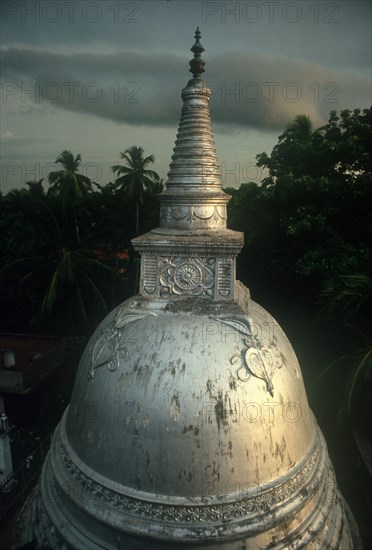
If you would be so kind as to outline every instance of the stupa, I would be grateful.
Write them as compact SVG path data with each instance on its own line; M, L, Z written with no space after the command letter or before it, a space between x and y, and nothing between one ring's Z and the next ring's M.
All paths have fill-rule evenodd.
M296 355L282 329L270 314L251 299L248 289L235 278L235 259L243 245L243 234L226 229L226 205L229 199L222 189L208 106L211 92L201 77L204 70L200 32L197 28L190 67L193 77L182 91L183 109L165 191L161 195L161 226L132 241L141 256L140 293L115 308L99 326L86 347L79 366L71 402L55 432L38 487L25 512L24 542L35 539L37 548L155 550L192 549L352 549L353 543L350 526L352 519L339 492L322 434L310 409Z

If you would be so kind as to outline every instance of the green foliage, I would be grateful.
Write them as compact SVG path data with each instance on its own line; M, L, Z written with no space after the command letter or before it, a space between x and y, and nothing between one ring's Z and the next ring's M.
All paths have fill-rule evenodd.
M52 192L56 193L61 197L63 209L66 210L81 200L86 198L88 194L92 189L92 184L89 178L77 172L81 161L81 156L79 153L75 158L71 152L72 151L65 150L57 157L55 162L62 165L62 170L51 172L48 177Z
M331 385L333 396L340 399L342 415L349 416L352 406L357 410L360 424L366 423L365 418L372 418L372 409L365 404L370 401L372 370L372 339L370 334L372 303L372 280L369 272L372 264L372 109L331 112L328 124L313 131L310 119L303 115L297 116L280 137L271 154L263 153L257 155L257 165L270 170L261 186L247 182L234 192L229 207L229 219L232 228L245 231L246 245L238 265L248 281L253 278L253 289L263 280L268 291L280 296L283 308L288 309L293 304L300 305L301 310L311 312L315 318L320 296L323 306L317 317L322 338L334 341L335 348L331 353L338 358L321 371L317 392L325 379Z
M345 381L341 386L341 396L340 419L349 419L353 406L359 423L365 424L367 431L372 429L372 404L370 399L372 388L372 337L371 333L372 317L372 275L366 271L356 273L344 273L338 274L328 280L324 285L321 295L323 306L322 312L341 332L343 328L348 342L350 351L329 364L320 374L319 381L326 376L341 376ZM367 400L359 398L367 396Z
M338 273L362 272L372 259L372 187L371 183L372 155L372 110L331 112L328 125L313 130L309 116L297 116L280 137L271 154L263 153L257 156L257 164L270 170L262 186L252 182L243 183L239 189L226 189L232 197L228 207L229 227L245 232L246 245L238 260L239 276L254 287L258 284L274 294L290 295L313 304L323 282ZM49 174L49 190L45 192L42 181L27 183L26 189L14 190L0 198L1 215L0 220L2 265L14 263L19 269L19 279L25 276L20 267L25 258L46 258L44 273L59 265L55 281L71 281L73 272L83 279L81 262L96 258L114 267L114 262L108 259L129 250L131 260L128 264L129 276L134 259L131 239L139 233L139 217L141 213L141 232L158 226L159 203L156 195L163 189L163 183L157 173L148 168L155 161L152 155L145 157L142 147L132 146L120 154L124 164L112 166L116 180L100 187L78 172L82 158L65 149L57 159L62 169ZM2 288L2 301L8 305L14 296L15 287L8 280ZM30 292L23 298L22 307L28 307L35 315L36 295ZM60 292L44 303L44 313L48 310L47 304L55 304ZM102 303L97 294L96 305ZM44 290L49 288L44 280ZM30 272L33 264L29 259Z
M159 226L159 222L160 204L158 196L164 190L164 181L155 173L152 180L148 180L144 193L142 207L142 220L143 232L149 231L154 228Z
M116 165L112 166L112 170L116 175L115 185L123 195L127 195L135 200L136 208L136 234L139 235L139 205L143 203L144 197L145 189L152 190L155 192L156 186L160 186L160 181L157 173L147 168L149 164L154 162L154 156L143 157L144 150L140 147L133 146L119 154L124 163L123 165Z
M143 148L132 147L121 154L126 166L115 167L120 178L105 185L94 184L79 172L81 155L74 156L69 150L63 151L55 161L61 165L61 170L50 173L48 178L49 188L46 192L43 186L43 180L26 182L26 188L13 190L4 196L0 194L0 231L2 235L0 242L1 267L0 274L0 304L2 311L0 318L2 330L27 331L32 330L65 334L89 334L109 309L132 293L134 273L138 262L132 253L131 240L138 232L138 210L141 206L142 222L145 231L159 224L159 202L156 196L163 188L163 182L156 172L147 169L148 164L154 161L153 156L143 158Z
M329 124L313 132L309 118L299 115L280 137L270 156L265 153L257 155L258 165L269 169L269 175L260 186L252 182L243 184L234 193L229 205L229 221L232 228L244 231L246 238L246 245L240 265L282 282L289 287L296 279L299 283L304 279L312 280L318 288L321 280L341 271L356 271L372 260L372 170L372 108L364 111L343 111L340 117L331 112Z
M337 276L326 282L321 295L322 300L325 304L325 310L327 314L333 317L341 316L345 320L353 319L372 310L372 277L366 273L345 273Z
M313 131L310 119L304 115L299 115L278 138L278 144L274 147L270 157L265 152L257 155L257 165L269 169L269 176L263 182L264 187L275 184L285 176L299 177L304 176L329 178L333 181L353 182L365 178L370 178L372 167L372 108L362 110L357 109L352 112L348 110L342 111L339 117L334 110L330 114L328 124Z
M257 166L268 168L270 175L263 182L264 186L272 185L279 179L284 176L291 176L295 177L308 176L317 177L321 175L323 171L323 158L322 145L323 137L321 134L323 128L313 131L311 122L309 117L304 115L298 115L285 131L278 139L278 144L274 147L270 157L265 153L257 154Z
M1 273L2 284L7 286L11 296L21 298L20 303L24 300L32 305L31 325L37 328L52 328L56 332L67 334L76 334L89 332L102 317L107 313L110 288L118 277L118 273L98 260L94 250L77 245L74 235L74 227L70 225L71 219L64 216L61 200L54 196L45 196L41 201L25 196L24 203L23 223L14 235L15 242L10 241L4 255L5 260ZM13 246L18 242L23 244L19 250Z

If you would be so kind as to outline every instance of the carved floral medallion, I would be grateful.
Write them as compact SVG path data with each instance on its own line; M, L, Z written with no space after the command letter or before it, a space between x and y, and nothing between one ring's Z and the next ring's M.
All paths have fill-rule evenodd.
M170 257L161 259L160 276L160 296L176 295L197 296L212 296L215 282L215 268L216 260L213 258L196 258Z

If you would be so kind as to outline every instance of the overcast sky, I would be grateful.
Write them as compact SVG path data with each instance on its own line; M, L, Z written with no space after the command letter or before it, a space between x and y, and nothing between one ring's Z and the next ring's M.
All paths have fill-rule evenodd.
M101 184L114 179L109 167L120 160L120 152L133 145L143 146L146 154L155 154L154 168L165 180L171 158L182 105L180 94L191 75L188 71L196 25L200 27L206 64L205 81L212 87L211 113L224 186L236 185L247 180L259 180L262 175L255 167L255 155L264 151L269 153L287 124L298 114L309 114L315 127L327 122L329 111L369 107L371 102L371 2L343 0L334 2L314 1L213 2L171 0L126 2L121 0L93 1L64 0L58 1L3 1L1 5L1 189L4 193L31 180L47 176L60 152L66 149L82 154L82 172Z

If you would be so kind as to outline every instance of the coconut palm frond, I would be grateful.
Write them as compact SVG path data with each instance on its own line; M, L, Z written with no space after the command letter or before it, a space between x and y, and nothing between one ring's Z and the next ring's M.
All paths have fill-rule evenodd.
M143 203L144 192L150 182L159 178L158 174L154 171L146 168L149 164L154 162L154 155L144 156L144 151L142 147L133 146L120 153L120 158L124 161L123 165L116 164L111 167L112 171L118 176L115 181L115 185L119 191L135 198L136 202L136 234L139 235L139 205Z
M365 350L356 356L356 359L351 370L347 387L346 396L346 411L349 416L350 413L351 405L356 386L363 372L365 372L372 367L372 346L368 346L370 347Z
M320 298L325 302L324 311L331 315L344 315L348 318L356 315L368 302L372 302L372 278L369 274L363 273L355 273L351 274L342 274L328 282L325 286Z

